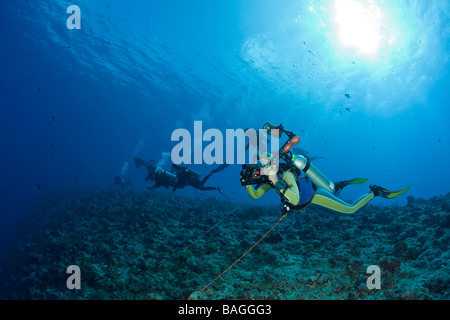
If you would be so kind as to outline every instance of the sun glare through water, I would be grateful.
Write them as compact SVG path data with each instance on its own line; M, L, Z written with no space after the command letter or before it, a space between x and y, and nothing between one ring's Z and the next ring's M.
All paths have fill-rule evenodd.
M382 36L381 33L381 11L379 7L374 4L365 5L360 2L353 0L337 0L335 3L335 12L334 19L337 24L340 38L344 46L356 47L361 54L376 54L379 48Z

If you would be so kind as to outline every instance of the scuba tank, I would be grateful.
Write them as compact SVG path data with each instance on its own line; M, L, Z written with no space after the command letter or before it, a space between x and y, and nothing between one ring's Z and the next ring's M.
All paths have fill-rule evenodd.
M185 174L190 177L191 177L195 180L196 180L200 179L201 175L200 173L190 168L174 164L172 166L172 172L176 171L178 175L179 174Z
M186 171L190 173L189 174L193 177L196 177L193 179L200 179L201 175L200 173L190 168L186 168Z
M292 155L292 165L303 172L304 172L305 176L311 180L313 184L326 190L333 194L335 190L335 186L333 182L332 182L318 169L311 163L309 159L300 155Z
M174 187L177 185L177 176L167 171L160 169L155 172L155 178L154 176L155 184L154 188L155 187L163 186L167 188L171 186Z
M162 173L162 175L163 175L172 183L176 183L177 179L176 175L174 175L174 174L164 170Z

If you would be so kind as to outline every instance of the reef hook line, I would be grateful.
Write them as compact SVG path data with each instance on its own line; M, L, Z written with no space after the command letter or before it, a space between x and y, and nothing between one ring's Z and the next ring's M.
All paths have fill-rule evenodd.
M286 217L287 213L284 213L280 219L259 239L253 246L249 249L238 259L224 271L208 284L201 289L201 290L196 292L195 294L188 298L188 300L192 300L194 298L215 282L217 280L221 277L232 268L241 260L269 234L282 220Z
M224 217L218 222L214 225L207 231L194 241L189 245L183 249L183 252L187 250L187 249L193 245L201 239L213 229L229 216L235 212L241 205L242 204L239 204Z

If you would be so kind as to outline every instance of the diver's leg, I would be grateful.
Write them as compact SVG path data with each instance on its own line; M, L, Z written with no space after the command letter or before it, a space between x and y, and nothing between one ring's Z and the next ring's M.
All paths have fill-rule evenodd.
M222 193L222 190L218 187L207 186L203 186L203 184L197 183L191 183L193 184L189 184L194 188L203 191L211 191L216 190Z
M198 187L199 190L206 191L210 191L215 190L219 191L220 189L217 187L207 187L202 186Z
M189 185L192 186L192 187L202 191L209 191L216 190L222 193L221 189L218 187L210 187L212 186L207 187L203 186L204 182L210 175L208 175L202 181L198 180L194 181L191 181Z
M200 185L202 185L211 177L213 173L211 173L209 174L202 179L204 180L201 180Z
M335 187L334 193L333 194L338 197L339 197L341 192L343 188L351 184L362 184L369 180L367 179L369 178L354 178L356 179L347 180L336 182L334 183Z
M312 203L320 206L330 210L342 213L351 214L357 211L375 197L374 193L371 192L362 196L355 201L351 205L338 198L329 192L322 188L318 188L316 194L313 199Z

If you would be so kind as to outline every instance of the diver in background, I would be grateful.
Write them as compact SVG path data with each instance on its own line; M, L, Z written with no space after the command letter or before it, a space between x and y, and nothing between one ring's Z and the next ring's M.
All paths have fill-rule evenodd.
M114 180L113 185L117 185L122 187L126 187L131 185L131 182L126 180L122 177L121 176L118 176L114 177Z
M221 171L216 169L212 171L204 178L200 180L201 174L196 171L184 166L173 164L170 172L161 168L160 162L152 161L145 161L144 159L136 157L134 160L136 167L145 166L147 169L148 174L145 180L154 180L156 185L147 188L152 189L163 186L167 188L172 187L173 191L184 188L186 186L191 186L199 190L206 191L211 191L215 190L222 193L221 187L204 186L207 180L215 173Z
M119 175L114 177L113 186L117 185L118 186L124 187L124 188L131 185L131 182L124 179L124 177L129 168L128 166L128 162L125 162L122 167L120 172Z
M147 161L146 162L143 158L137 157L134 158L135 167L138 168L142 166L146 167L147 169L147 173L148 173L145 179L145 181L151 180L155 180L155 176L158 162L153 160Z

